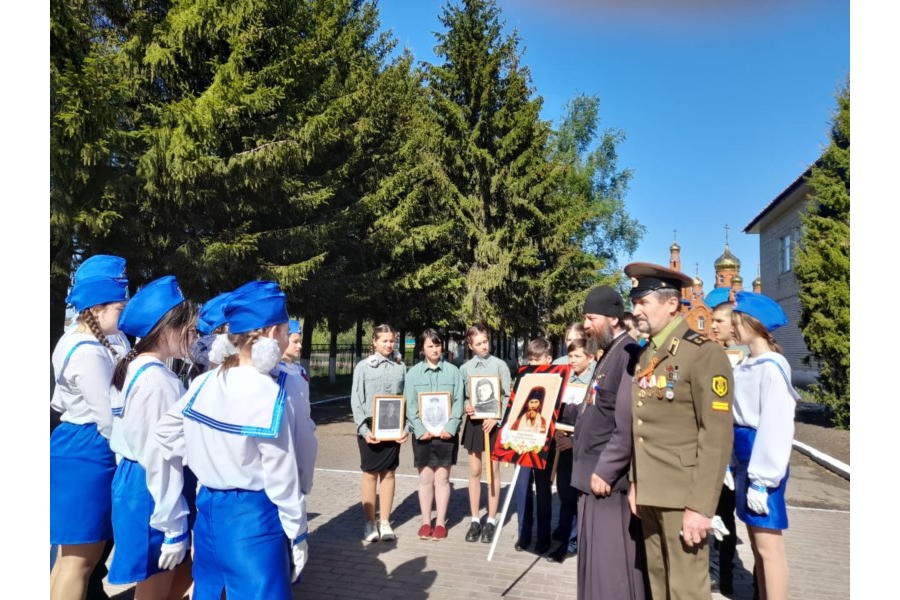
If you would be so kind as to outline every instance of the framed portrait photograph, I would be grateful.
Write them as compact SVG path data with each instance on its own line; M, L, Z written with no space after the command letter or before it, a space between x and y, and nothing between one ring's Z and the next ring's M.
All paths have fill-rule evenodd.
M438 436L445 427L449 420L452 402L451 392L419 392L418 397L420 418L427 431L433 435Z
M569 404L578 405L582 403L585 397L588 388L587 384L575 383L569 382L564 392L562 400L563 404Z
M501 415L501 400L502 396L500 378L496 375L470 375L468 385L468 398L475 411L470 419L499 419Z
M373 436L377 439L383 441L397 440L403 437L405 425L405 400L403 396L397 395L375 395L374 400L373 421L374 425Z

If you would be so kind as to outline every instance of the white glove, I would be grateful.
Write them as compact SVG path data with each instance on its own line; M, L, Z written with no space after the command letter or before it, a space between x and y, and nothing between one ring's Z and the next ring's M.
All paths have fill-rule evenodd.
M183 561L188 550L190 541L189 534L186 532L180 535L172 536L166 534L164 541L161 546L161 554L158 563L159 568L165 570L171 570Z
M747 506L749 510L755 513L767 516L768 512L767 500L768 496L767 488L761 484L755 483L751 483L747 490Z
M722 519L719 515L714 515L711 521L711 529L714 536L716 540L720 542L723 541L724 537L730 534L730 532L725 525Z
M725 468L726 469L723 483L729 490L734 491L735 487L733 475L730 465Z
M293 565L292 578L292 583L297 581L308 558L308 544L306 540L307 534L303 534L297 539L300 541L295 541L291 548L292 552Z

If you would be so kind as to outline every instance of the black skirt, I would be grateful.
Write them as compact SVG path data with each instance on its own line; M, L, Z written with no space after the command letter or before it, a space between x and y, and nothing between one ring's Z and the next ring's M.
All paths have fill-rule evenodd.
M471 452L484 452L484 435L482 427L483 420L470 420L466 415L462 440L462 446ZM496 424L490 433L490 447L489 451L493 449L500 427Z
M373 444L368 444L363 437L357 435L361 463L360 469L365 472L379 472L395 470L399 465L399 456L401 444L395 441L384 441Z
M454 435L450 440L444 440L436 437L423 441L416 439L413 435L413 444L414 466L417 468L429 467L433 468L440 467L448 467L456 464L457 460L459 444L458 436Z

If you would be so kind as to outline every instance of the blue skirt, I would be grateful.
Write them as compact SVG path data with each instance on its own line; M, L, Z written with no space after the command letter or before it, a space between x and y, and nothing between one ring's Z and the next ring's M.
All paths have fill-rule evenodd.
M734 425L734 456L736 464L734 473L736 506L736 512L739 519L746 524L754 527L781 530L788 529L788 523L785 499L785 489L789 476L789 469L777 487L768 487L768 515L761 515L748 510L746 496L749 483L747 473L749 463L756 434L756 430L749 427Z
M161 571L158 565L164 533L149 526L149 521L155 505L146 483L146 471L139 463L123 458L116 471L112 485L112 521L115 543L115 550L107 579L112 584L128 584L142 581ZM184 474L184 496L190 509L189 528L192 524L195 515L196 477L186 468Z
M194 528L193 600L220 600L223 588L229 600L291 600L291 558L289 541L285 535L275 506L263 491L233 490L217 490L201 487L197 500L197 517Z
M115 457L107 441L98 431L96 424L79 425L63 422L52 433L50 439L50 544L69 545L93 543L109 540L113 537L111 518L111 485L116 468Z

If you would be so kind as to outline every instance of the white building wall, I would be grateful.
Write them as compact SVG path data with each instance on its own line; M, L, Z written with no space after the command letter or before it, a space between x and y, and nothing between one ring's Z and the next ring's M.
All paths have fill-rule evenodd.
M795 385L803 385L814 382L818 374L816 364L809 352L798 326L801 309L798 294L798 286L793 269L793 256L791 260L791 270L784 272L782 268L782 238L788 235L792 237L792 249L796 248L801 226L800 213L806 206L805 186L801 186L792 196L783 200L772 214L766 216L759 226L760 236L760 273L762 281L762 293L779 302L788 317L788 324L776 330L773 335L782 348L792 370Z

